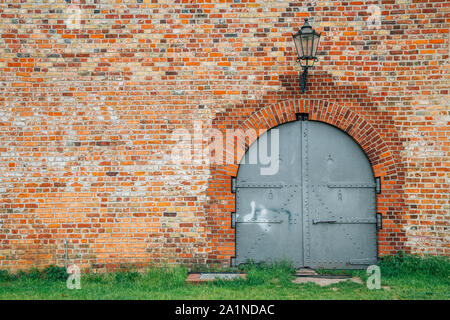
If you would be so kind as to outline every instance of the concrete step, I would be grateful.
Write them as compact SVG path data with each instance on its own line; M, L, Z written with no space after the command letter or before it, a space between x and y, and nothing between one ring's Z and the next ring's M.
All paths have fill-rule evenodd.
M319 274L314 270L309 268L308 268L300 268L296 270L296 276L314 276Z
M187 278L185 282L191 283L195 283L208 282L213 281L217 279L226 280L233 280L238 278L245 279L246 279L246 274L242 273L217 273L211 272L213 273L204 272L206 273L190 273Z

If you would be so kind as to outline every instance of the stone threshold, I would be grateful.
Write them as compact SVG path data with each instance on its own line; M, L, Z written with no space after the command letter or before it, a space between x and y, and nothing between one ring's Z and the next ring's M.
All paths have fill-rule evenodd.
M210 282L216 280L234 280L239 278L244 279L246 279L246 274L244 273L240 273L214 272L205 272L201 273L190 273L186 279L186 282L191 283L197 283Z

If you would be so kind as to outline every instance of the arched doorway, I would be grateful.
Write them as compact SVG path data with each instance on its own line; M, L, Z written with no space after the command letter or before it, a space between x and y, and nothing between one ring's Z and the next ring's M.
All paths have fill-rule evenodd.
M377 228L375 180L370 162L361 148L349 135L335 127L318 121L299 120L283 124L268 131L252 144L241 161L236 180L236 264L244 263L248 260L269 262L285 260L291 261L296 267L329 268L363 268L377 261ZM266 150L277 150L271 146L278 142L277 162L278 170L267 173L261 158L261 146L267 143ZM269 154L271 159L275 159L273 154Z

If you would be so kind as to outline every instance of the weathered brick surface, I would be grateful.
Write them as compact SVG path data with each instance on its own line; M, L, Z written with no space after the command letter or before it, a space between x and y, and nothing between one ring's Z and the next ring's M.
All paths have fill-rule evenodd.
M377 209L385 218L385 227L379 235L379 254L393 253L398 250L449 255L449 102L449 2L429 0L334 1L234 0L163 1L149 0L0 0L0 268L18 269L64 262L66 239L69 260L85 268L108 268L121 264L227 264L234 253L234 231L230 226L230 214L234 209L234 195L229 192L230 177L237 173L237 165L179 164L170 161L173 150L184 147L172 133L183 128L192 133L196 147L206 146L199 129L268 128L292 120L296 112L309 112L311 117L334 125L348 132L365 150L377 175L382 177L383 194L379 195ZM317 68L310 72L307 93L299 94L298 68L290 35L301 26L305 17L312 17L314 27L323 33Z

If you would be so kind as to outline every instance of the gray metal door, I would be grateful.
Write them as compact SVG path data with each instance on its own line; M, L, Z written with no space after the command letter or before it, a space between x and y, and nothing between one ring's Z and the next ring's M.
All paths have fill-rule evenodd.
M327 268L363 268L376 262L377 255L376 236L376 204L375 183L370 163L361 148L349 135L330 125L314 121L295 121L280 126L269 131L250 147L242 161L234 185L236 193L236 215L233 220L236 228L236 263L241 264L249 260L270 262L288 260L298 267ZM271 144L276 142L274 130L278 130L279 142L278 171L273 174L262 174L261 168L268 167L261 160L257 147L267 142L266 150L271 150Z

